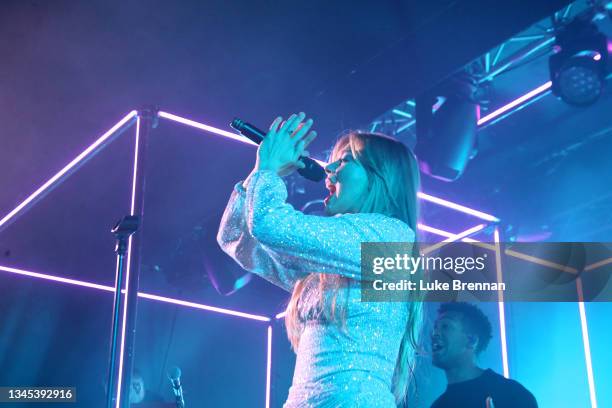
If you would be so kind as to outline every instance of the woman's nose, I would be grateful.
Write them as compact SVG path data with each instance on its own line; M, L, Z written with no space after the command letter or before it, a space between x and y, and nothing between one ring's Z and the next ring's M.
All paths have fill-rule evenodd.
M328 174L333 173L334 173L337 167L338 163L337 161L335 162L329 163L326 167L325 165L325 170Z
M325 172L326 170L328 180L332 183L334 183L336 182L335 177L336 179L336 175L335 171L337 167L333 162L325 167Z

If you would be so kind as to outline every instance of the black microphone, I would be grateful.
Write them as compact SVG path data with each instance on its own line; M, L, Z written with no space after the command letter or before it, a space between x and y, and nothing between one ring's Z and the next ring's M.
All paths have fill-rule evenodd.
M177 408L184 408L185 404L183 396L183 392L181 382L180 383L181 372L180 368L174 366L168 375L169 380L171 382Z
M299 161L303 163L305 167L297 170L298 173L305 178L312 181L318 182L324 179L326 176L325 169L314 160L308 157L300 157ZM243 121L240 119L236 118L231 122L230 126L241 134L259 145L265 137L266 133L249 123Z

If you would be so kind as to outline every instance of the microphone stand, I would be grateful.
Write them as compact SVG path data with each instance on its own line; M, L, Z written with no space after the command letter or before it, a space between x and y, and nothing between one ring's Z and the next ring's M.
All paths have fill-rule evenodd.
M145 162L149 136L152 130L157 124L157 110L153 108L146 108L138 111L134 165L134 174L132 182L132 198L130 215L123 218L112 230L118 241L116 246L117 260L111 341L106 408L130 408L129 396L133 364L137 299L140 269L140 258L142 242L141 234L131 237L143 221L144 209L145 175ZM129 264L126 269L124 258L126 254ZM125 297L122 292L125 280ZM118 327L122 327L121 334Z
M135 216L126 216L116 224L112 231L116 239L115 251L117 254L117 258L114 299L113 306L111 338L110 360L107 385L107 408L113 408L116 402L115 387L116 376L115 375L117 360L117 351L119 340L119 334L120 312L124 303L121 290L125 272L125 257L128 245L128 238L137 231L140 223L139 217Z
M185 408L185 403L183 395L183 391L181 381L181 371L179 367L174 367L169 375L168 373L168 378L171 384L173 393L175 397L175 403L177 408Z
M173 383L173 391L175 398L176 407L179 408L185 408L185 404L183 395L182 391L182 387L179 386L179 388L175 388Z

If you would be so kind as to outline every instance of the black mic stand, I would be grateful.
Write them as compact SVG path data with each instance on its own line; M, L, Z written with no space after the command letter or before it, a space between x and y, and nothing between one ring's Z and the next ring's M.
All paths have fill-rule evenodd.
M115 251L117 254L115 289L113 307L111 338L110 360L107 385L107 408L113 408L116 402L115 388L117 355L117 350L119 341L119 324L121 319L120 312L124 303L121 291L125 270L125 257L127 250L129 237L137 231L140 223L139 217L135 216L126 216L116 224L111 231L114 235L116 239Z
M140 267L140 259L142 240L138 235L131 237L143 222L144 208L145 178L145 161L148 142L151 131L158 124L157 108L146 108L138 112L135 153L134 172L132 183L132 198L130 215L125 217L112 229L117 239L117 260L111 341L106 408L129 408L130 404L129 399L134 352L136 313ZM125 267L125 253L130 264ZM122 347L123 355L116 352ZM126 292L124 297L121 290L125 287Z
M177 388L173 380L171 380L172 382L172 388L175 399L176 408L185 408L185 403L183 395L182 387L179 382L179 384Z

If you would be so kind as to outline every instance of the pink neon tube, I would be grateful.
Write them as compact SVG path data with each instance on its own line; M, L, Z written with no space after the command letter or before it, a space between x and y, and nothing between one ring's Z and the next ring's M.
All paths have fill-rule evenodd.
M501 347L504 376L509 379L509 370L507 346L506 333L505 310L503 298L503 293L500 292L500 300L498 303L499 318ZM495 227L494 236L494 240L496 248L496 267L499 281L501 281L502 276L501 263L501 249L500 244L499 229Z
M131 111L115 125L101 136L93 143L59 171L44 183L11 211L0 220L0 228L22 211L27 206L49 189L53 187L55 183L59 180L71 170L89 156L118 130L136 116L137 111Z
M167 297L143 292L139 292L138 295L141 298L202 310L211 312L254 320L264 322L268 322L272 320L268 317L242 312L229 309L212 306L190 301ZM5 266L0 265L0 271L11 273L17 275L25 276L57 282L77 286L84 287L111 292L115 291L113 286L102 285L86 281L67 278ZM124 289L121 293L125 293Z
M267 330L267 352L266 375L266 396L265 407L270 408L271 379L272 359L272 326L270 325Z
M198 122L166 112L159 112L159 117L163 118L215 134L235 140L253 145L257 145L255 143L240 135ZM480 218L486 221L495 222L499 222L498 218L492 215L458 204L425 193L419 192L418 197L424 200L470 215ZM323 166L327 165L324 161L317 160L317 162Z
M549 90L553 82L549 81L522 96L479 119L477 123L479 126L484 124L498 117L504 113L541 94Z

